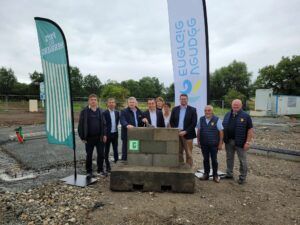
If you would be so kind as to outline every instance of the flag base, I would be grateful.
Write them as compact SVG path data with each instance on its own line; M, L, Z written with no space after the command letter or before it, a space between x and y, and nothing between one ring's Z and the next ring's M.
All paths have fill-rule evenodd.
M73 175L66 177L60 180L63 181L67 184L80 187L85 187L91 184L96 182L98 180L94 178L87 178L87 176L85 175L77 175L76 180L74 175Z

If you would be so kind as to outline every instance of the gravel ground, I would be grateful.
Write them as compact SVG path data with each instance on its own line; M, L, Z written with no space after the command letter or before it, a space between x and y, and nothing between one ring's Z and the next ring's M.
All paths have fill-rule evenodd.
M21 224L52 224L56 225L87 224L111 225L115 224L126 225L157 224L168 225L191 224L250 224L255 225L262 224L279 225L300 224L300 163L250 154L248 154L249 170L248 182L244 185L238 185L236 181L230 180L223 180L218 184L211 181L201 181L196 179L195 194L156 193L150 192L111 192L109 188L109 178L99 178L98 182L86 188L73 187L64 184L58 180L73 173L72 167L60 168L54 168L49 171L44 170L33 179L6 182L0 179L0 224L16 225ZM270 148L280 148L294 150L300 150L300 127L296 119L292 121L287 118L254 118L255 138L254 144ZM9 158L6 153L0 151L0 173L14 173L22 170L26 164L17 158ZM195 170L202 168L202 157L198 148L194 148ZM219 152L219 169L225 172L225 150ZM0 129L0 141L11 131L12 127ZM15 153L22 150L10 143L5 146L11 146ZM24 128L29 130L41 129L41 125ZM238 163L236 157L235 170L236 178L238 174ZM83 165L79 163L79 174L84 171ZM43 159L43 155L34 157L38 160ZM25 124L20 119L19 124ZM271 125L267 123L274 123L277 125ZM27 172L37 173L33 170ZM7 122L12 118L7 117ZM30 124L35 120L34 116ZM30 146L26 149L30 152ZM9 126L9 122L4 124ZM49 164L44 166L49 168Z
M300 163L248 154L249 170L248 183L240 185L234 180L223 180L218 185L212 181L204 181L196 180L195 194L186 194L142 192L110 192L109 187L109 178L100 178L97 183L86 188L79 188L66 185L54 179L50 179L47 183L20 192L4 191L0 192L0 221L4 224L82 224L119 224L127 225L156 224L168 225L191 224L251 224L255 225L262 224L279 225L300 224L300 182ZM202 157L198 149L194 147L195 170L202 166ZM220 151L219 156L220 169L224 171L225 167L225 151ZM238 164L236 160L235 172L237 178Z
M255 135L254 142L256 145L265 147L270 148L275 148L284 149L295 150L300 151L300 125L296 126L287 125L281 126L273 126L255 125Z

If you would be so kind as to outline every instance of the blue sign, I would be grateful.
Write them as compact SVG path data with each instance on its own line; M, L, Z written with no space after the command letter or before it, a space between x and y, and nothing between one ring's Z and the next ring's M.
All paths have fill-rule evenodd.
M40 100L43 100L41 101L45 100L45 89L44 82L41 82L40 85Z

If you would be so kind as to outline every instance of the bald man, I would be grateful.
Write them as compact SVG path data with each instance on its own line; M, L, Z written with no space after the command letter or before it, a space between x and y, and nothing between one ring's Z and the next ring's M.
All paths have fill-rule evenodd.
M238 183L240 184L244 184L246 180L248 167L247 164L247 151L249 150L251 141L253 136L253 130L252 119L247 113L242 110L242 103L240 99L236 99L232 101L232 110L226 114L223 121L224 133L224 140L225 144L227 165L226 176L227 179L233 179L234 157L236 151L240 162L240 167L239 171L240 173Z
M220 179L218 175L218 165L217 156L218 150L222 150L223 138L223 130L222 121L218 117L214 115L213 111L213 107L211 105L207 105L204 110L204 116L200 117L197 127L197 136L198 146L201 147L203 158L204 174L201 180L208 180L210 172L210 157L212 162L213 179L216 183L220 183Z

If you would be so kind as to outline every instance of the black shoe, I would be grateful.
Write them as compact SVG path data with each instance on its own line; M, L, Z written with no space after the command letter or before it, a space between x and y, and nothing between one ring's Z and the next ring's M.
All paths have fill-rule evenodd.
M225 175L225 177L223 178L228 179L233 179L233 176L229 175Z
M87 173L86 179L92 179L93 175L92 173Z
M210 174L204 173L202 177L198 178L201 180L208 180L209 179L209 175Z
M111 168L107 169L106 173L107 171L107 173L111 173L111 169L109 169Z
M242 185L245 184L246 180L245 182L245 179L239 179L238 182L238 184Z
M105 171L99 171L101 172L97 172L97 176L103 177L107 177L107 173L103 172Z

